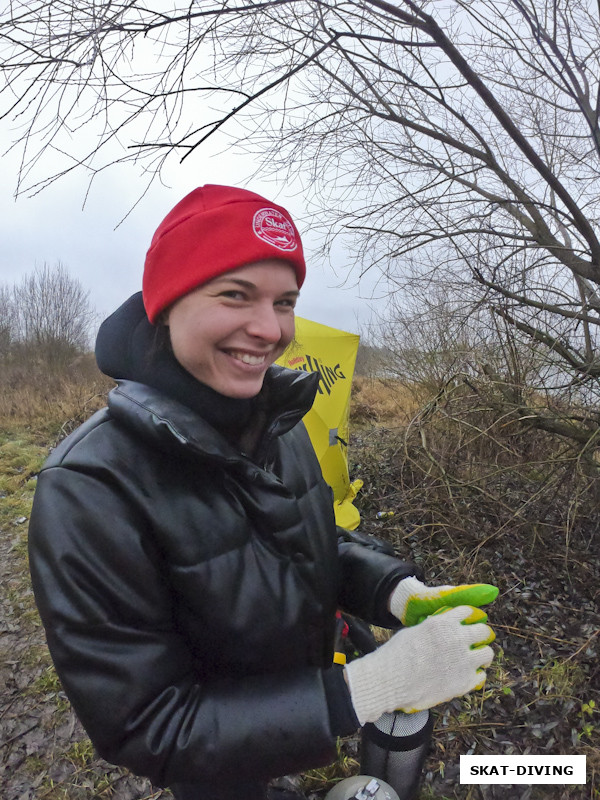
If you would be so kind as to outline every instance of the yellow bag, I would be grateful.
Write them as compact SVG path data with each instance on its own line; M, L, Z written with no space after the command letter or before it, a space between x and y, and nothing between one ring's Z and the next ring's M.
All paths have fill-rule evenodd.
M352 380L358 348L359 336L301 318L296 316L296 333L295 340L277 362L281 366L320 374L319 388L312 408L303 419L320 463L324 478L333 490L335 518L338 525L350 530L357 528L360 522L360 514L352 503L363 482L359 480L350 483L347 456L347 449L349 433L349 411Z

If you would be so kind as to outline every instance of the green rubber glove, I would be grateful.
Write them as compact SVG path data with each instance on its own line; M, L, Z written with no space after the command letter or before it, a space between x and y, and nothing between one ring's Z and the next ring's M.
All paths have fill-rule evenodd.
M468 584L456 586L445 585L436 587L429 587L414 577L409 577L400 581L391 594L389 607L392 614L398 618L405 626L414 626L443 607L451 608L464 605L478 607L493 602L496 598L499 591L497 587L489 584Z

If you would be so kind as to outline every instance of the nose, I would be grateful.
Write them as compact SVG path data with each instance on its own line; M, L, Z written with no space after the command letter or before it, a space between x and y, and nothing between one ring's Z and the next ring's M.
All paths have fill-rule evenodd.
M255 308L246 325L246 332L252 337L261 339L266 342L273 343L279 342L282 337L282 328L278 313L271 304L266 304Z

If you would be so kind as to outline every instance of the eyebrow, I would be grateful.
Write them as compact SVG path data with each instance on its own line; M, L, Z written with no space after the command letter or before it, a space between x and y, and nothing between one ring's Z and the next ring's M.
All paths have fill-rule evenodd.
M216 283L220 283L229 282L240 286L244 288L257 290L257 286L252 282L237 278L235 278L225 275L221 275L212 280ZM300 293L298 289L290 290L283 292L281 296L298 296Z

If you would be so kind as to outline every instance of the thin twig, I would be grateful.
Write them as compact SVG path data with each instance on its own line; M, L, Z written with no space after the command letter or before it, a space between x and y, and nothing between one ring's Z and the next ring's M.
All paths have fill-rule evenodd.
M1 749L16 740L38 727L38 722L36 722L28 728L14 735L5 741L0 744L0 749Z

